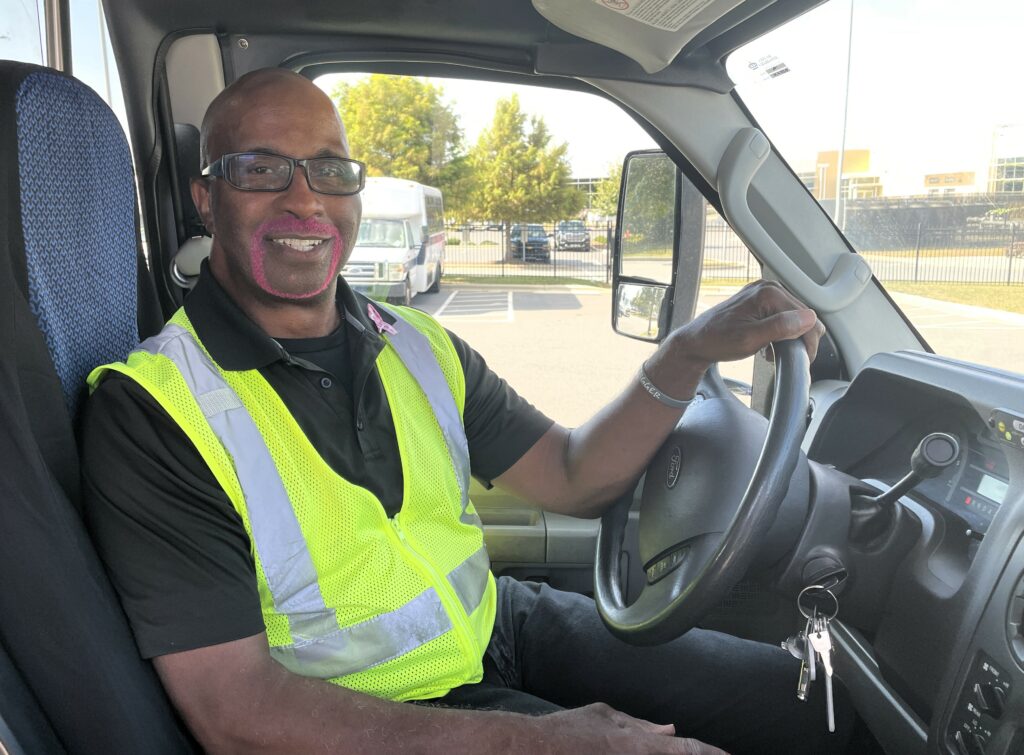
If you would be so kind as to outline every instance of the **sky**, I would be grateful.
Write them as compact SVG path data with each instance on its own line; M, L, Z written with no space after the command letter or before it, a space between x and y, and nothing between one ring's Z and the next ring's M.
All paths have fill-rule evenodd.
M920 194L925 173L975 171L983 182L992 155L1024 155L1024 88L1020 71L1020 45L1024 35L1024 1L1014 0L832 0L733 54L728 66L739 93L781 153L797 171L813 169L817 152L838 149L842 142L844 104L848 105L845 148L871 150L871 172L881 176L887 194ZM620 109L599 97L579 93L451 79L438 81L459 116L468 146L491 121L497 99L516 91L525 112L543 117L555 140L567 142L574 176L602 176L630 150L653 147L651 139ZM107 78L102 52L97 0L71 0L75 74L107 98ZM0 0L0 57L40 62L41 48L37 25L39 0ZM749 65L772 56L790 70L779 77L766 79ZM123 115L113 58L108 56L114 111ZM850 87L846 98L847 58L853 3Z

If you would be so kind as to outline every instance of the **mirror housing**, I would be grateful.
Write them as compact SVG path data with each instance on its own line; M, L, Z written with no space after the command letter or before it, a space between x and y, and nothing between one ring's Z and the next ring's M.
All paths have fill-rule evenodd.
M619 196L616 228L612 251L612 327L615 332L635 339L659 343L670 331L677 255L679 171L667 156L658 149L630 152L624 160Z
M625 158L620 188L615 237L611 248L613 293L612 328L620 334L646 341L660 342L674 329L688 322L695 313L702 274L705 238L705 221L708 205L704 196L672 159L659 149L630 152ZM658 311L646 311L658 301Z

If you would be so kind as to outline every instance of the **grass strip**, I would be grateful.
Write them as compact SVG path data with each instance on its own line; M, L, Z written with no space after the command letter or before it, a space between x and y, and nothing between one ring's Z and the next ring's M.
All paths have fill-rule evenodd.
M1024 314L1024 285L986 284L972 284L894 282L882 284L890 291L916 295L934 299Z

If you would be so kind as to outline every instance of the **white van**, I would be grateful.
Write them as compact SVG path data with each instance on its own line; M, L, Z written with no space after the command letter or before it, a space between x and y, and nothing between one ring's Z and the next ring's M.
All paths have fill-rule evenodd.
M438 291L443 272L445 239L442 196L440 190L409 180L387 177L369 177L362 193L362 219L355 248L341 275L356 289L372 297L408 305L417 293Z

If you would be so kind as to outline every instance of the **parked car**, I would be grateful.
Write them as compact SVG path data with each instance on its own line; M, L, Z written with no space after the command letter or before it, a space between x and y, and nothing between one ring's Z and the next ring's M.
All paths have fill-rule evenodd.
M515 224L510 227L508 239L508 257L513 260L550 262L551 247L549 237L544 227L539 224Z
M590 252L591 246L590 233L582 220L564 220L557 223L555 235L555 250L577 249Z

